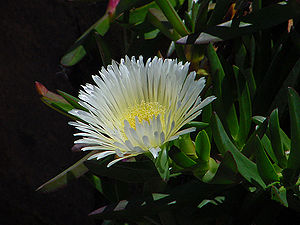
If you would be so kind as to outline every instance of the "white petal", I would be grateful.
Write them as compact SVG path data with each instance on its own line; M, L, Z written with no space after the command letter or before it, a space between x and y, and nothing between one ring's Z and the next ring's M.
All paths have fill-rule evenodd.
M88 160L90 160L96 158L98 159L96 160L98 160L105 157L110 155L115 154L115 151L107 151L103 152L97 153L89 157Z
M149 150L155 159L156 158L157 158L158 155L161 150L159 147L155 147L157 148L150 148Z

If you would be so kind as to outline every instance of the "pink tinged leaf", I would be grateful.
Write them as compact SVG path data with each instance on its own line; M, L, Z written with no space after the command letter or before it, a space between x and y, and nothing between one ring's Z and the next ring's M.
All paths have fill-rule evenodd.
M113 15L115 11L118 4L120 0L109 0L108 7L107 5L107 10L108 14L112 15L112 13Z
M35 84L36 89L37 91L41 96L46 98L52 101L56 102L60 102L65 104L69 104L63 97L50 91L42 84L36 81Z

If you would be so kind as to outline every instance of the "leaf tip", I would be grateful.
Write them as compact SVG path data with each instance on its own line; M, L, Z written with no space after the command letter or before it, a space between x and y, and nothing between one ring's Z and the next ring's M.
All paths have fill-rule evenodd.
M37 81L35 81L35 87L37 91L40 95L45 96L47 94L48 90L44 85Z

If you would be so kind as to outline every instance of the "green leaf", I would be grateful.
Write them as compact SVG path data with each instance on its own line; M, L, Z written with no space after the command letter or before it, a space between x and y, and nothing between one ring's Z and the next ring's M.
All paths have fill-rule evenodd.
M170 26L168 26L169 23L167 19L164 15L161 10L153 8L150 8L149 11L147 18L147 19L151 24L157 28L166 36L170 39L174 41L178 40L179 37L178 33L172 31Z
M256 185L260 185L263 188L267 187L266 186L259 175L255 164L251 161L239 151L231 141L227 135L225 131L221 122L216 113L214 113L212 117L211 124L212 127L214 140L217 146L219 151L224 155L227 151L231 152L232 155L237 165L237 168L240 174L248 181Z
M280 203L286 207L288 207L287 196L286 197L287 192L286 194L286 189L282 187L280 188L279 189L274 186L272 186L271 189L271 199L272 199Z
M196 168L193 170L193 174L202 181L206 183L211 183L212 180L215 176L217 172L219 165L213 158L209 158L209 161L207 162L200 162L198 163Z
M220 116L223 120L227 122L225 127L229 130L232 137L236 138L238 133L239 127L237 116L234 104L234 97L230 95L221 93L225 90L231 88L230 82L228 76L226 77L223 67L218 56L216 52L210 43L207 47L207 56L209 60L212 80L213 88L213 93L217 98L213 103L213 105L216 109L216 111L220 112Z
M69 103L61 96L48 90L44 85L36 81L35 84L36 89L38 93L43 97L41 98L44 98L48 100L50 100L54 102L59 102L67 104Z
M270 116L269 130L270 132L270 139L274 153L278 161L278 165L282 168L285 168L286 166L287 160L284 152L280 134L280 128L278 114L278 109L274 109Z
M221 162L215 175L211 181L210 182L210 183L215 184L233 184L237 182L238 180L238 170L237 165L231 152L230 153L229 151L225 153L224 157Z
M189 157L183 152L178 149L177 147L173 146L169 152L170 158L178 165L184 168L185 169L192 167L196 165L196 162Z
M195 157L196 159L195 146L192 140L191 139L190 134L187 134L179 136L179 138L173 141L174 145L179 148L181 152L182 152L188 156L194 159Z
M278 164L278 161L276 157L272 147L271 142L268 137L267 135L264 135L262 139L261 138L261 142L264 148L268 155L272 160L274 162L277 164Z
M149 4L154 1L152 0L121 0L117 6L116 9L116 15L119 15L131 9L133 9L141 7L146 4Z
M95 32L94 35L99 52L102 60L103 66L107 66L112 63L110 62L112 61L111 54L109 48L105 42L101 35Z
M198 2L193 5L197 6L199 3L199 7L197 7L193 8L193 23L195 24L194 27L193 32L198 32L202 30L203 30L204 26L205 28L206 26L208 11L209 0L203 0L205 1ZM198 8L197 13L194 12L197 8Z
M205 130L203 130L199 132L195 140L195 150L199 160L204 162L208 162L210 157L210 153L211 147L209 138Z
M70 109L71 111L73 108L73 106L69 104L60 103L54 102L46 98L42 97L41 99L43 103L44 103L51 108L65 116L66 116L74 120L78 120L78 118L70 114L68 114L68 110Z
M227 151L224 156L213 178L210 182L210 183L215 184L232 184L237 182L238 180L238 172L237 165L231 152Z
M53 178L36 189L36 191L45 192L51 192L63 187L67 185L71 181L76 178L78 178L83 175L88 171L88 169L83 163L92 155L96 153L93 151L88 154L70 167L65 170L64 171Z
M213 110L212 109L212 104L210 104L206 106L202 111L202 118L203 122L204 122L208 124L209 124ZM210 140L212 140L212 131L210 126L208 126L205 130ZM207 97L213 95L212 90L212 88L210 88L206 93L205 97Z
M111 178L123 181L129 183L140 183L144 182L149 179L158 175L152 162L148 160L135 162L119 162L108 168L107 165L111 160L111 157L107 157L101 160L89 160L84 163L87 168L94 174L101 178L102 176Z
M103 192L102 183L100 178L92 174L89 174L89 173L85 175L93 187L102 194L104 194Z
M207 47L207 55L210 65L211 73L213 77L215 93L217 98L214 102L218 101L219 100L217 99L222 97L222 83L225 76L225 73L221 63L217 54L212 44L209 44Z
M183 126L185 127L182 128L186 129L187 128L194 127L198 130L201 130L207 128L209 125L209 123L197 121L192 121L190 122Z
M209 204L218 205L222 203L223 203L224 199L225 201L225 196L218 196L213 199L206 199L201 202L201 203L196 207L201 208L206 205Z
M88 111L87 109L82 106L78 103L79 101L79 99L71 95L60 90L57 90L57 91L67 102L71 104L74 108L79 109L86 111Z
M255 150L253 146L254 140L255 142L256 134L259 138L263 138L264 135L267 130L268 126L269 119L265 120L264 118L263 122L258 125L256 129L251 135L247 141L244 147L243 146L242 152L245 156L249 157L253 155L255 152ZM259 118L258 116L257 118Z
M291 131L291 148L287 166L287 168L293 169L295 171L295 175L299 174L300 170L300 147L299 149L300 143L300 98L298 94L294 89L290 88L289 87L289 91L288 100L290 117Z
M283 144L283 146L284 152L289 151L291 148L291 141L290 139L280 127L280 137ZM255 116L253 117L252 118L254 123L258 125L262 124L266 118L261 116ZM273 161L275 160L271 157ZM277 160L274 161L277 162ZM268 137L267 138L269 141Z
M159 153L158 157L155 159L154 160L155 166L158 172L162 179L166 182L169 180L170 174L168 156L167 150L167 146L163 146L161 151Z
M272 164L264 150L264 149L258 137L256 136L255 140L256 158L256 162L258 171L261 177L266 184L270 184L274 182L279 181L279 178Z
M239 129L237 137L237 141L241 147L244 145L247 139L251 126L251 121L252 111L250 95L249 89L247 83L241 76L241 74L235 73L236 80L237 84L238 99L239 107L239 116L240 114L239 123Z
M146 33L144 33L144 39L146 39L147 40L156 38L160 31L159 29L155 29Z
M86 51L83 45L76 45L68 51L62 58L60 62L62 65L67 66L72 66L79 62L86 54Z
M158 9L159 8L157 4L154 2L150 2L150 3L137 8L134 8L130 10L128 24L135 25L141 24L141 23L145 21L147 14L149 9L154 8ZM120 21L120 22L124 20L124 15L117 19Z
M170 2L169 0L154 0L163 12L176 31L182 36L188 35L189 33L189 32L181 19Z
M267 117L259 116L253 116L252 119L255 124L259 125L263 123L266 118Z
M70 104L69 103L67 104L60 102L52 101L44 97L41 98L43 102L46 102L52 106L60 112L61 111L65 113L67 113L71 110L75 108Z

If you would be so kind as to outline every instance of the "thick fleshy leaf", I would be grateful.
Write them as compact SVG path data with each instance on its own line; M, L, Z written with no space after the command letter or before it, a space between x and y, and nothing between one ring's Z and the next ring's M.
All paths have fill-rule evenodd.
M168 157L167 148L165 145L159 153L158 157L154 159L155 166L159 174L164 181L168 181L170 176L169 164Z
M41 99L45 104L50 105L57 111L61 113L66 114L73 109L75 108L70 104L68 102L67 104L65 103L48 100L50 99L43 97Z
M219 113L222 121L226 121L225 128L230 131L230 135L235 139L238 133L239 127L237 115L234 103L234 97L231 93L223 94L226 90L232 89L231 83L229 76L225 76L225 72L223 67L217 54L215 50L210 43L207 48L207 56L209 60L212 80L213 88L213 94L218 98L213 102L213 106Z
M298 94L294 89L290 88L289 89L289 93L288 98L291 127L291 148L289 157L287 167L295 171L295 175L299 174L300 166L300 147L299 149L300 143L300 98Z
M168 26L168 24L170 25L167 19L161 10L153 8L152 7L149 11L147 18L147 19L151 24L157 28L166 36L170 39L174 41L178 40L179 37L178 33L171 30L172 26Z
M47 182L42 185L36 189L36 191L45 192L51 192L56 190L65 186L69 183L74 179L78 178L83 175L89 170L84 164L84 162L92 155L96 153L93 151L88 154L80 160L70 167Z
M188 35L189 33L189 32L181 19L174 8L169 0L157 0L155 1L160 8L161 9L168 20L172 25L177 32L182 36Z
M267 130L268 124L268 120L265 120L264 122L256 127L256 129L251 135L248 139L246 143L241 152L246 156L249 157L255 154L255 139L257 135L259 138L263 138L264 135Z
M57 91L67 102L71 104L74 108L83 110L87 111L87 109L82 106L78 103L79 101L79 99L71 95L60 90L57 90Z
M153 1L148 4L146 4L136 8L132 8L129 13L127 20L126 22L125 17L126 14L121 15L117 20L121 23L125 21L125 26L128 26L128 24L133 25L138 25L145 21L147 14L149 9L154 8L158 9L159 8L157 4Z
M281 139L280 132L280 128L278 114L278 109L276 109L271 113L270 118L269 128L270 134L270 139L272 147L272 148L277 159L278 163L281 168L285 168L287 163L287 160L285 154L283 150L283 145Z
M78 118L72 115L68 114L69 111L75 108L79 109L86 110L85 108L78 104L79 99L76 98L66 93L59 90L57 90L59 94L54 93L48 90L45 86L38 82L34 82L38 93L42 96L41 99L46 105L64 115L71 118L71 119L78 120Z
M279 189L274 186L272 186L271 191L271 199L272 199L280 203L286 207L288 207L288 203L286 194L286 189L282 187L283 188L279 188Z
M213 110L212 109L212 104L210 104L206 106L202 111L202 121L208 124L209 124ZM212 138L212 131L210 126L208 126L205 130L211 142ZM206 97L213 95L212 90L212 88L210 88L206 93Z
M215 176L219 167L219 165L213 158L209 158L208 162L198 162L196 169L193 170L193 173L197 178L206 183L211 183L211 182Z
M107 165L112 159L111 157L107 157L100 160L89 160L84 163L87 168L94 174L100 177L107 177L123 181L129 183L140 183L158 175L152 162L148 160L144 161L134 162L119 162L108 168Z
M182 152L193 159L195 159L196 158L195 145L192 140L190 136L190 134L184 134L186 135L182 135L177 139L173 141L174 145L179 148L181 152Z
M203 130L199 132L195 140L195 150L199 160L204 162L208 162L210 157L210 154L211 146L209 138L205 130Z
M278 161L276 157L272 147L271 142L267 135L264 135L262 139L261 138L261 143L263 146L268 155L272 160L274 163L278 164Z
M185 169L190 168L196 165L196 162L193 160L183 152L178 149L177 147L173 146L169 152L170 157L176 164Z
M235 73L237 85L238 98L239 108L239 116L240 114L239 123L239 129L237 139L237 143L242 146L244 145L247 139L250 129L251 125L251 121L252 111L250 94L247 82L242 78L241 74L237 73Z
M94 188L102 194L103 194L103 192L102 183L100 178L92 174L88 174L88 172L85 176L89 181Z
M68 117L74 120L78 120L78 118L72 115L68 114L68 110L69 111L74 108L71 104L67 104L59 102L55 102L48 99L44 97L41 98L41 99L43 103L44 103L49 107L62 114L63 115Z
M280 180L272 164L264 150L264 149L258 137L256 136L255 140L256 158L256 162L258 171L261 177L266 184L269 184Z
M291 141L290 139L282 129L280 127L280 137L283 144L283 146L284 152L289 151L290 151L291 147ZM253 122L258 125L262 124L266 118L261 116L255 116L253 117L252 118ZM272 160L274 160L273 157ZM276 160L275 160L276 162L278 161Z
M61 59L60 63L65 66L72 66L79 62L86 54L86 51L83 45L79 44L81 45L74 45Z
M248 181L263 188L267 187L266 186L259 175L255 163L254 163L241 153L231 141L225 131L221 122L216 113L214 113L212 117L211 123L213 134L214 140L217 146L219 151L224 155L227 151L231 152L232 155L237 165L237 168L240 174Z
M253 116L252 119L255 124L259 125L263 123L266 118L267 117L259 116Z
M210 1L208 0L203 0L205 1L198 2L193 5L199 5L198 10L197 10L197 7L193 8L193 13L192 15L194 26L193 32L199 32L206 26L208 11L208 6ZM195 12L196 10L198 11L196 12Z
M210 182L210 183L217 184L231 184L235 183L239 180L237 164L231 152L227 151L224 156L217 170L215 175L211 181Z
M218 98L221 98L222 94L222 83L225 76L225 73L221 63L217 54L212 44L209 44L207 47L207 55L210 65L211 73L213 77L215 93L217 98L214 102L218 101Z
M218 196L213 199L206 199L201 202L201 203L196 207L201 208L206 205L209 204L217 205L222 204L225 199L225 196Z
M48 99L54 102L59 102L63 103L68 104L68 101L67 101L61 96L48 90L44 85L36 81L35 84L36 89L39 94L43 97Z
M94 35L99 52L102 60L103 66L106 67L110 64L112 60L111 55L109 48L104 40L101 35L96 32L95 31Z
M120 1L116 8L116 15L119 15L128 10L137 8L141 7L146 4L153 2L153 0L120 0Z
M197 121L192 121L183 126L184 129L194 127L198 130L201 130L207 128L209 125L209 123ZM209 106L204 107L206 108Z
M121 0L117 8L116 14L120 14L120 18L119 16L117 19L121 24L124 20L124 18L125 14L123 12L129 11L128 19L127 24L138 26L140 24L145 21L147 14L149 9L159 9L158 5L155 1L151 1L147 0L148 1L136 0L131 1L125 0ZM170 0L170 4L174 7L178 6L182 4L182 1L172 0Z

